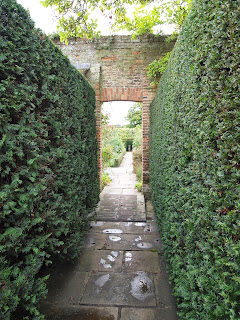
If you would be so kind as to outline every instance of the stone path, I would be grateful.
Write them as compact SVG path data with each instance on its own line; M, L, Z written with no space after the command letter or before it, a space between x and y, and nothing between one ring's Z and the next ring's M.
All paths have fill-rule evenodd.
M135 190L136 177L132 170L132 156L130 152L125 156L120 168L114 168L109 171L113 182L102 191L96 218L91 224L91 228L87 234L81 259L75 266L61 265L51 278L48 297L42 306L42 311L48 320L153 320L177 320L175 303L171 293L171 289L166 272L165 263L162 253L161 242L153 215L145 209L144 196Z

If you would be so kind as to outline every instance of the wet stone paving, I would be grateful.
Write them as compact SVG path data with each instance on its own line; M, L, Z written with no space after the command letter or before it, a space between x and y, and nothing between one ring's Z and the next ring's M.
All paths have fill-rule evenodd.
M153 320L178 320L175 303L169 283L160 238L150 202L148 201L146 207L143 195L135 190L136 177L132 170L132 154L128 151L120 167L111 169L110 174L112 178L111 184L103 189L99 204L89 230L86 234L86 239L80 260L74 265L59 265L50 279L48 286L49 292L47 298L41 305L41 312L46 315L46 319L51 320Z

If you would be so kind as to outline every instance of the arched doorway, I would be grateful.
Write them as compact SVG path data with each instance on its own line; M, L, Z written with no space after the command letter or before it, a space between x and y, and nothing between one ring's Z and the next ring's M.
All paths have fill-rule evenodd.
M150 191L149 182L149 128L150 124L149 117L149 112L150 104L155 95L156 87L152 87L146 73L146 68L154 59L158 59L173 49L175 42L166 43L166 37L162 36L145 35L134 39L129 36L106 36L91 40L81 38L69 40L68 46L62 43L56 42L59 47L69 58L73 65L83 73L93 87L96 93L96 117L99 147L101 150L101 104L106 101L134 101L143 103L143 190L145 194ZM101 170L101 154L99 154L99 166Z

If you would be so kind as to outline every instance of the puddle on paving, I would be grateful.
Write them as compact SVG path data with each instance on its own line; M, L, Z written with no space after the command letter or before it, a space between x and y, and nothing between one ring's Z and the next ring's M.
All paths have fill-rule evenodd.
M142 272L144 273L139 273L131 282L131 289L130 294L131 292L132 296L141 301L143 301L147 299L148 297L153 296L153 284L152 280L148 277L146 273Z
M60 315L56 314L56 315L47 316L46 319L51 320L113 320L115 319L114 315L108 314L110 313L104 310L99 310L94 308L90 308L86 310L72 311L74 312L65 313L65 311L63 315L62 311Z
M117 242L121 240L121 237L117 236L114 236L110 235L109 237L109 241L110 240L114 242Z
M132 253L128 252L126 252L125 257L125 262L128 262L132 260Z
M146 223L144 222L137 222L136 221L135 226L141 227L145 227L146 225Z
M102 231L104 232L102 233L116 234L122 233L124 232L120 229L106 229Z
M127 227L132 225L132 222L126 222L125 225Z
M109 261L113 262L117 259L112 256L113 255L108 255L107 258Z
M108 269L112 268L112 266L109 262L109 261L112 262L112 263L115 262L116 258L118 257L119 253L115 251L111 251L111 255L110 253L107 257L107 260L110 260L108 261L104 260L106 259L101 258L99 263L101 266L102 264L104 268Z
M111 255L116 258L118 257L119 253L120 252L115 251L111 251Z
M96 242L94 238L92 237L90 237L86 239L85 242L85 247L92 247L96 245Z
M153 245L150 243L145 242L141 242L137 244L137 247L142 248L149 249L147 248L152 248Z
M100 221L96 221L98 222L91 222L90 226L93 227L99 226L103 226L104 224L104 222Z
M104 268L109 269L113 267L109 264L105 262L107 261L103 259L102 259L100 260L100 264L102 264Z
M144 232L152 232L154 229L151 225L147 224L144 229Z
M95 282L95 284L96 284L98 288L97 289L97 293L99 293L104 285L110 280L110 275L108 274L106 275L104 275L98 278Z
M142 237L140 236L137 238L135 238L135 241L138 242L142 240Z

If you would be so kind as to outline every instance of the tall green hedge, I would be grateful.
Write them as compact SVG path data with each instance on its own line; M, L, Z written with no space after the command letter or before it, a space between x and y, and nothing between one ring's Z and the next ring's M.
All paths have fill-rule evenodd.
M239 1L227 0L195 0L192 10L184 25L171 57L170 62L160 82L156 97L151 106L151 126L150 157L152 197L162 235L179 309L180 319L193 320L229 319L234 320L240 319L240 236L239 193L240 163L239 159L240 143L240 80L240 18Z
M87 212L94 207L98 201L99 189L97 162L97 147L95 117L95 95L91 86L60 51L41 31L36 29L27 12L13 0L0 0L0 165L1 169L0 188L0 319L42 319L36 307L38 300L46 294L46 278L40 276L41 269L57 256L73 259L78 255L83 235L83 231L87 226Z

